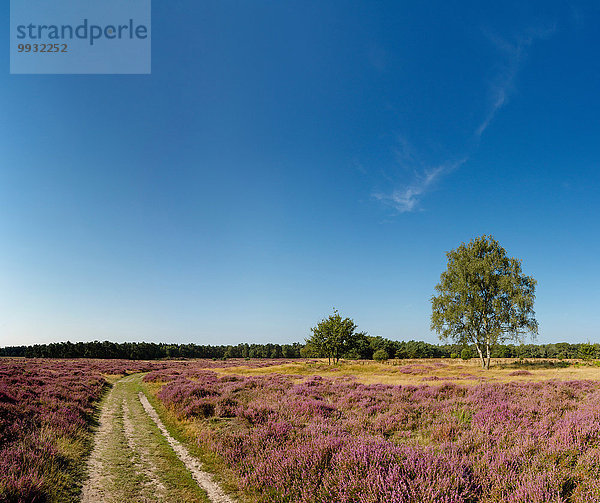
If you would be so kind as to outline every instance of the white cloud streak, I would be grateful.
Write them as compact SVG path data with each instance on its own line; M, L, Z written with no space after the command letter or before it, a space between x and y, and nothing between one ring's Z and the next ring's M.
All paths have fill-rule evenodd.
M482 136L497 114L507 103L514 88L516 77L529 48L535 41L548 38L555 32L555 26L531 29L524 34L516 38L516 42L512 43L489 32L485 32L486 36L503 56L504 62L489 87L489 103L483 119L473 131L471 142L474 146L472 150L476 149ZM417 211L420 207L420 202L423 196L434 188L437 182L468 161L470 154L454 162L446 162L434 167L423 167L418 154L405 138L399 138L400 147L396 153L398 164L413 171L413 181L387 194L383 193L374 193L373 197L378 200L393 207L398 213L405 213Z
M502 69L497 75L489 90L490 98L490 104L483 120L475 130L474 135L477 140L479 140L492 121L499 110L508 102L508 98L514 87L514 82L524 59L530 46L538 40L546 39L555 33L557 27L553 26L529 29L525 34L516 38L516 42L512 43L489 32L485 32L486 36L490 41L505 57L505 63Z
M421 196L430 190L439 179L453 171L466 162L467 158L450 164L441 165L429 170L425 170L421 174L416 173L414 181L409 185L399 189L394 190L391 194L376 193L372 195L378 200L393 207L399 213L411 212L418 209Z

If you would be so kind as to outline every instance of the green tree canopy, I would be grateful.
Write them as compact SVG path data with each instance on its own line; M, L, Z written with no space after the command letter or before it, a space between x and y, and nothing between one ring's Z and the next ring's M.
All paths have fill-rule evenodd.
M380 362L389 360L389 356L385 349L379 349L373 354L373 358L374 360Z
M492 236L484 235L473 239L467 244L463 243L456 249L447 253L448 261L447 270L441 274L440 283L435 287L437 295L432 296L431 328L440 334L440 339L452 339L459 344L475 346L484 368L489 368L492 348L506 339L522 340L522 335L529 332L536 336L538 327L533 308L535 297L535 279L522 273L520 260L507 257L506 252Z
M328 358L330 364L332 359L336 363L344 353L355 346L356 330L357 326L351 318L342 318L338 311L334 309L334 313L327 318L318 323L316 327L311 328L312 336L306 340L307 346L319 356Z

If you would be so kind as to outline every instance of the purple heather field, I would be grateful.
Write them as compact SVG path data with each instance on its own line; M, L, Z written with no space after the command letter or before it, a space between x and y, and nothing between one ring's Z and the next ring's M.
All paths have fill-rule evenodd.
M354 502L358 503L477 502L600 502L600 383L593 380L532 380L529 372L513 371L515 382L489 382L470 379L457 384L440 380L406 385L364 384L354 377L328 371L326 376L277 373L274 361L234 361L140 362L109 360L38 360L4 359L0 361L0 502L32 502L55 501L57 487L76 501L89 449L94 413L107 384L107 376L148 371L145 380L165 407L167 414L193 426L194 439L201 451L214 453L233 487L237 486L245 501L268 502ZM415 363L397 369L402 373L417 372ZM258 371L254 376L243 372L242 366Z
M76 500L81 480L86 456L89 451L89 441L95 404L101 396L107 384L105 376L144 371L164 367L164 363L115 360L56 360L34 359L30 360L3 358L0 362L0 502L36 502L55 501L60 493L60 499Z
M546 503L551 502L600 502L600 383L591 380L456 384L446 383L407 385L362 384L352 377L330 377L277 374L243 376L192 366L170 368L149 373L144 380L164 383L157 396L179 419L194 419L197 425L197 441L201 448L218 454L235 476L238 487L259 502L359 502L363 503L476 502ZM516 371L517 377L530 374Z

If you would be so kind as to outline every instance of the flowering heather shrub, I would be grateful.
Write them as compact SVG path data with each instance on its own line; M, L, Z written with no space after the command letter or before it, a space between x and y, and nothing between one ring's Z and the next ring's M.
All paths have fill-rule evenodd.
M80 478L83 459L89 446L89 425L95 403L100 397L106 384L103 374L122 374L165 366L164 362L137 362L112 360L27 360L2 358L0 362L0 502L77 501L77 479Z
M361 384L350 378L297 377L278 374L247 377L221 377L207 369L191 372L194 376L178 375L162 387L157 396L181 418L200 418L199 445L217 453L237 475L239 485L261 502L339 502L343 503L500 502L523 503L600 502L600 384L592 381L495 383L461 386L454 384L403 386Z
M521 376L532 375L532 373L526 370L517 370L509 373L509 376Z
M461 373L460 376L460 378L470 380L484 380L487 379L483 376L477 376L467 373ZM454 377L454 379L459 379L456 377Z
M393 373L399 372L399 373L415 375L427 374L433 371L438 370L447 366L448 365L441 362L434 362L430 364L420 364L422 363L404 365L397 368L393 368L387 371Z

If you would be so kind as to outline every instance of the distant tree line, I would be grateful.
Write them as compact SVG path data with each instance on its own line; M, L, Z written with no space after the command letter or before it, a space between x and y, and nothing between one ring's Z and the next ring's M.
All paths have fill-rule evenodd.
M378 336L371 336L359 333L354 336L353 343L341 357L345 359L385 359L389 358L404 359L439 358L459 358L463 355L476 356L471 346L459 344L432 344L422 341L394 341ZM600 344L559 342L550 344L497 344L491 352L491 358L532 358L583 359L600 359ZM309 341L301 351L302 356L308 357L328 355L313 350ZM375 353L381 355L382 350L385 354L384 357L374 357Z
M257 344L217 345L175 344L138 342L128 343L116 343L107 341L95 342L65 342L25 346L20 346L0 348L0 356L14 356L38 358L92 358L115 359L148 360L175 358L215 358L219 359L228 358L300 358L300 349L304 346L300 343L286 344Z
M94 342L66 342L26 346L16 346L0 348L0 356L48 358L92 358L146 360L177 358L281 358L290 359L304 357L328 357L309 343L275 344L202 345L191 344L139 343ZM352 339L352 343L343 347L340 357L344 359L385 359L389 358L408 359L431 358L458 358L470 352L470 347L458 344L432 344L421 341L394 341L381 337L358 333ZM600 359L600 344L581 343L575 344L562 342L550 344L497 345L492 352L492 358L550 358L567 359L571 358Z

